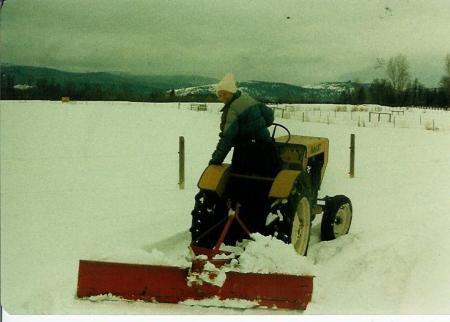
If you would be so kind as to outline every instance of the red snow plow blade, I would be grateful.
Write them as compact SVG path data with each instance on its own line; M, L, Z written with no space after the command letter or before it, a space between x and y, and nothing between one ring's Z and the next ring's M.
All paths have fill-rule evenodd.
M178 267L91 261L80 261L79 268L77 294L79 298L109 294L131 300L139 300L163 303L177 303L189 300L203 300L212 298L216 300L245 300L253 302L254 306L273 308L298 309L304 310L311 299L313 288L313 277L273 273L268 274L254 273L245 273L232 271L224 272L225 276L219 276L217 271L209 270L206 266L207 262L216 268L220 268L232 259L226 257L232 253L220 250L220 246L229 230L232 221L237 220L244 230L251 234L239 218L239 212L240 204L235 211L230 211L228 219L216 245L212 249L193 246L191 244L191 249L195 257L192 261L190 268L182 268ZM224 259L215 255L225 255Z
M221 300L246 300L255 302L255 306L271 308L299 309L304 310L311 299L313 284L313 276L297 276L293 275L227 272L225 281L221 287L206 283L188 285L187 279L190 273L188 268L164 266L88 261L81 260L79 266L77 296L80 298L106 294L111 294L125 299L164 303L176 303L188 300L201 300L215 297Z

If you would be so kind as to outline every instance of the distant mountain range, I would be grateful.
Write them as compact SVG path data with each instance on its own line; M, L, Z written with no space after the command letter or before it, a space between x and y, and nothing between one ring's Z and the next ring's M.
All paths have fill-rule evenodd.
M84 84L125 85L133 87L145 88L149 90L167 90L173 88L196 86L215 82L218 81L212 78L197 76L172 75L170 76L160 75L133 75L125 73L92 72L78 73L63 71L55 69L43 67L22 66L14 65L1 65L2 80L4 75L12 75L17 84L26 84L31 85L36 84L37 80L44 79L58 83L63 84L69 83Z
M146 101L157 100L186 101L192 100L197 101L208 101L215 100L215 85L219 80L202 76L170 75L134 75L123 73L93 72L81 73L68 72L49 68L11 65L1 65L2 90L6 87L5 82L14 87L16 91L35 91L43 84L51 84L59 90L64 97L64 90L73 93L74 88L84 88L95 87L100 99L114 99L110 91L121 91L120 99L142 100ZM350 82L332 82L315 85L300 86L282 83L265 81L244 81L238 83L238 87L258 99L267 102L294 102L317 103L329 103L336 102L343 93L352 91L357 84ZM90 93L90 98L95 94ZM126 98L128 93L131 98Z

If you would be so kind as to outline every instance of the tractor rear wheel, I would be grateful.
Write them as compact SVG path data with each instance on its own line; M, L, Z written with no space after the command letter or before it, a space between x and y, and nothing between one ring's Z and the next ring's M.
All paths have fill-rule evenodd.
M226 216L226 206L224 203L215 192L200 190L195 197L195 206L191 213L192 217L192 223L190 228L192 244L195 246L210 248L214 246L218 238L220 232L219 227L213 228L215 226Z
M333 240L340 236L347 234L350 228L351 223L352 219L352 206L351 202L349 198L343 195L339 195L332 197L327 197L325 200L326 202L321 225L321 240L326 241Z

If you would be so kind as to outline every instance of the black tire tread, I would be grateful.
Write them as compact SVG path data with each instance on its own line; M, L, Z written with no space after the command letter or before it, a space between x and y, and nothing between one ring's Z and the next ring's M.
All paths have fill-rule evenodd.
M352 204L350 200L347 196L343 195L337 195L333 197L327 197L326 200L325 211L324 209L321 225L321 237L322 241L328 241L336 239L334 232L333 225L337 212L342 205L348 203L350 206L351 211L353 211Z

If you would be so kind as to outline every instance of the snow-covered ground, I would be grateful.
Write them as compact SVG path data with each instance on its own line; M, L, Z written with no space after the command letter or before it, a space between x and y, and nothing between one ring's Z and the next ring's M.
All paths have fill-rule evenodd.
M306 311L221 308L136 302L80 300L75 297L79 259L117 260L147 263L183 263L189 242L190 213L197 190L196 183L208 161L217 141L220 104L209 104L206 112L191 111L188 103L154 104L119 102L75 102L71 103L28 101L1 101L1 284L2 306L11 314L236 314L242 315L281 314L450 314L450 112L402 108L389 123L386 115L372 114L369 123L369 111L388 111L386 107L372 106L290 105L282 118L279 110L276 121L289 127L292 133L330 138L329 161L321 191L322 195L345 194L351 198L355 214L349 235L330 242L319 242L319 227L316 222L306 262L315 274L313 299ZM183 135L186 143L186 183L184 191L178 188L178 139ZM356 134L356 178L348 178L350 133ZM296 265L298 258L286 258L282 265ZM270 258L256 260L270 264Z

